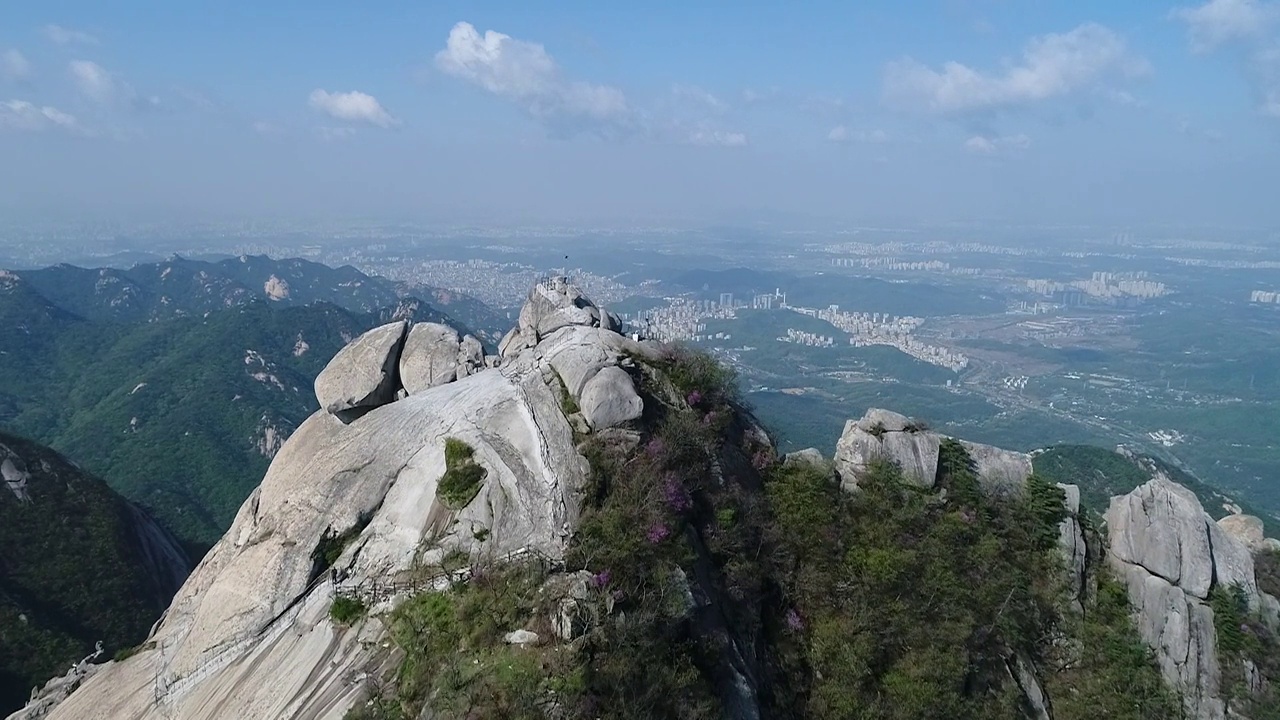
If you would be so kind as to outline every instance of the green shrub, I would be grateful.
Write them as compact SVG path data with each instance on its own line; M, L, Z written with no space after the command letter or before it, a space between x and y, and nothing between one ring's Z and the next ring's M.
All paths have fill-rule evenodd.
M360 599L353 597L338 595L332 602L329 613L331 620L340 625L349 625L364 617L367 611L366 607Z
M451 468L473 461L474 455L474 448L464 441L451 437L445 438L445 455L446 467Z
M487 471L474 461L474 448L462 441L455 438L445 438L445 454L446 470L437 484L437 495L447 507L456 510L463 508L471 502L479 492L487 475Z
M685 346L678 346L669 348L662 365L670 381L687 401L693 396L700 401L687 404L696 405L705 402L720 404L737 401L739 397L736 372L708 353Z
M555 378L562 410L566 416L580 412L580 407L569 391L561 375L555 371Z
M1093 720L1097 718L1113 718L1119 720L1163 720L1182 716L1181 702L1165 683L1156 665L1153 652L1142 640L1133 624L1127 592L1123 584L1114 578L1106 567L1096 568L1097 592L1082 618L1077 618L1069 632L1073 642L1056 645L1045 662L1045 689L1053 701L1055 720Z

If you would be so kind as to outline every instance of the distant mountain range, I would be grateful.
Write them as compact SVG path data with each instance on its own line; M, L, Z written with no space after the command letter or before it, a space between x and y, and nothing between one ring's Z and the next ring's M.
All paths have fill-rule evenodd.
M440 321L463 329L464 325L424 301L401 295L402 286L346 267L335 269L306 261L243 257L212 263L177 258L124 270L61 265L35 271L0 271L0 428L31 437L75 458L121 493L153 511L197 555L221 535L285 438L317 408L311 383L327 360L353 336L393 318ZM485 322L487 309L479 302L448 292L454 307Z
M31 689L91 653L100 641L106 657L141 642L191 570L191 562L174 537L147 514L50 449L0 431L0 544L6 549L0 561L0 714L17 709L29 696Z
M66 264L15 273L54 305L86 319L125 322L151 321L182 316L198 316L209 312L263 301L282 307L328 302L351 312L366 313L397 304L402 297L420 297L438 307L446 308L450 315L473 329L479 338L495 344L510 323L481 302L460 293L370 276L348 265L335 268L298 258L277 260L264 256L241 256L212 263L175 256L163 262L139 264L127 269L106 267L89 269Z

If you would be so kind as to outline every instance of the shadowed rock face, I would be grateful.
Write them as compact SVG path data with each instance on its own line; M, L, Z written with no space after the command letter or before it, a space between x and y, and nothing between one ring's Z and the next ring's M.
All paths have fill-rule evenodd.
M1252 556L1245 545L1225 531L1206 514L1194 494L1160 474L1128 494L1113 498L1106 514L1109 537L1108 560L1126 584L1142 638L1155 652L1165 681L1182 693L1190 717L1211 720L1228 717L1230 711L1222 697L1221 685L1234 679L1221 677L1212 611L1206 603L1211 588L1240 586L1254 609L1270 607L1275 600L1262 594L1256 586Z
M280 450L258 489L245 501L232 526L185 583L151 637L151 647L122 662L110 662L83 680L82 686L43 715L50 702L36 703L15 718L48 717L52 720L340 718L365 692L352 678L366 671L371 659L368 646L386 633L376 617L351 632L332 625L327 613L336 593L364 594L376 583L385 585L452 552L492 558L529 552L558 559L577 519L578 494L590 468L576 450L573 426L562 408L562 380L593 433L638 418L644 406L624 365L633 357L655 357L656 350L600 326L600 312L579 296L567 305L553 303L539 293L536 307L524 313L539 340L506 355L498 368L486 368L478 346L441 325L394 323L369 331L336 355L315 385L323 409L304 422ZM445 438L467 442L486 474L476 496L461 509L449 509L437 496L437 484L445 471ZM329 572L317 574L313 553L323 537L364 526ZM389 606L389 596L369 598Z

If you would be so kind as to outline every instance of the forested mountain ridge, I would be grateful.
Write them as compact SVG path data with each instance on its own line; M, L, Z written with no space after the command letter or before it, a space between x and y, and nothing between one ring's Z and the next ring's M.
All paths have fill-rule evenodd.
M420 299L391 297L392 305L368 312L349 310L324 301L311 304L279 303L248 296L228 281L202 285L209 293L194 293L179 302L176 295L150 296L112 271L84 271L62 266L42 272L0 275L0 428L30 437L73 457L124 495L150 510L198 556L228 527L236 509L254 487L282 442L317 406L310 385L329 357L358 334L395 317L455 322ZM87 273L111 279L104 292L76 293ZM27 275L50 288L64 288L56 301L41 292ZM298 273L320 267L337 282L350 274L304 263ZM188 279L211 274L203 269L187 273ZM339 287L305 282L295 273L294 284ZM169 267L190 270L189 263L175 261ZM172 310L159 317L146 308ZM146 273L164 276L165 270L152 267Z
M0 709L15 710L29 697L30 690L92 652L99 642L108 656L142 641L187 576L192 564L174 537L147 514L117 495L101 480L86 473L52 450L0 431L0 542L6 550L0 562Z
M402 298L419 297L480 332L507 324L480 302L465 295L369 275L349 265L334 268L300 258L276 259L265 256L242 256L215 261L194 260L175 256L161 262L137 264L130 268L85 268L64 264L36 270L10 271L57 307L90 320L122 322L142 322L181 316L193 316L262 301L276 306L304 306L324 301L360 315L396 305ZM497 342L490 331L477 335L484 341Z

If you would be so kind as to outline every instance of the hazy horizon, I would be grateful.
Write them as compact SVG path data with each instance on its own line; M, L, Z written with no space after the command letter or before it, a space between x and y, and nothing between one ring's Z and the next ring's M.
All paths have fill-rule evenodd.
M372 218L439 223L677 222L690 225L789 219L796 224L981 222L1036 225L1216 226L1265 230L1280 225L1280 87L1280 0L1139 4L941 0L916 13L889 2L806 4L604 6L564 2L551 14L516 3L386 3L376 9L332 4L227 2L215 8L176 8L148 1L99 5L80 0L0 9L0 210L13 222L83 218Z

